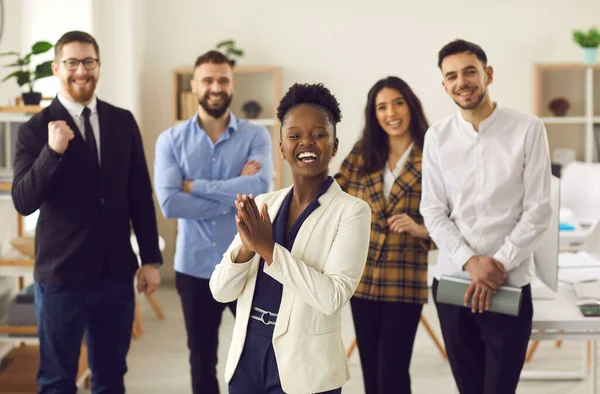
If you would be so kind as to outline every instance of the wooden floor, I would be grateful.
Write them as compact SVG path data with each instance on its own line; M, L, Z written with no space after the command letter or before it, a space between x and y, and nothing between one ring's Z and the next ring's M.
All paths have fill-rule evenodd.
M37 393L36 375L39 364L39 347L36 345L21 345L14 348L7 356L3 358L0 364L0 394L33 394ZM82 346L81 355L79 364L78 379L87 371L87 351L85 346Z

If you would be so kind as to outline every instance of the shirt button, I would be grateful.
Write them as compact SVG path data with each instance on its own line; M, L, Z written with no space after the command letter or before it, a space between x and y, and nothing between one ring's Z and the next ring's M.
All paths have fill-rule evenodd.
M214 156L212 159L213 162L216 162L216 158Z
M227 214L229 212L225 210L224 209L223 214Z
M212 223L213 226L216 225L216 221L213 220Z
M214 243L213 241L212 246L215 247L216 245L215 241Z
M101 197L100 202L103 207L105 205L105 201L104 198L102 198Z

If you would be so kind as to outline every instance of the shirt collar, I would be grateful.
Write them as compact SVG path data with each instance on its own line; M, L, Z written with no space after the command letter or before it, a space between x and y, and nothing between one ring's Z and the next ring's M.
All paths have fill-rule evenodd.
M239 122L238 123L238 119L230 110L230 117L229 122L225 131L223 134L224 137L228 138L230 132L234 132L237 131ZM197 111L194 117L194 126L196 129L206 133L206 132L202 127L199 122L199 114Z
M78 119L81 116L85 106L79 103L70 100L66 98L59 93L57 97L60 103L66 108L69 113L74 119ZM97 114L97 99L95 95L94 95L91 101L87 106L91 111L91 114Z
M502 113L502 108L500 104L496 102L495 107L492 113L485 119L480 123L480 131L485 127L487 127L492 124L496 122L496 121L500 116L501 111ZM457 117L460 123L465 129L473 131L474 129L472 124L464 119L460 110L457 113Z

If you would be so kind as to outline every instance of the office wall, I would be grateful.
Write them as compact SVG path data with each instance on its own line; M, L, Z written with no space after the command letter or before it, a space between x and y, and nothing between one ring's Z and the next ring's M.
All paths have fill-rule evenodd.
M0 42L0 53L19 51L21 47L21 32L20 28L21 12L21 7L20 0L4 0L4 23L3 36ZM14 98L20 94L19 87L13 79L0 83L0 106L5 105L14 105ZM0 80L1 80L16 69L0 67ZM6 56L7 57L0 57L0 65L8 64L15 58Z
M80 30L92 33L93 16L92 0L20 0L21 6L21 51L31 51L31 45L40 40L48 41L53 44L68 30ZM57 94L59 86L58 78L50 77L36 82L34 88L46 97L51 97ZM55 57L53 49L46 53L35 57L36 64L46 60L51 60Z
M436 52L447 42L458 37L476 41L487 51L490 64L495 68L495 80L490 89L492 98L506 105L529 113L532 109L532 64L538 62L576 62L582 59L582 50L571 41L572 28L587 28L597 22L600 6L597 0L466 0L455 2L439 0L414 1L382 0L363 2L306 0L302 2L267 0L256 1L234 0L219 1L173 0L64 0L48 2L41 0L6 0L15 10L15 3L21 3L21 41L23 47L30 46L34 39L57 40L60 33L72 28L89 29L97 36L103 55L103 67L98 92L101 97L132 110L140 123L151 170L156 137L172 123L171 71L175 67L191 65L197 55L213 47L220 40L232 38L247 52L239 65L274 64L282 67L284 89L296 82L324 82L340 100L343 117L339 128L340 152L331 165L334 172L360 134L367 91L376 80L387 75L399 75L410 84L422 101L430 121L437 120L454 110L454 105L441 89ZM167 241L166 258L172 258L175 230L174 222L164 220L159 214L160 233ZM6 34L13 36L15 27Z
M596 23L600 10L600 2L593 0L466 0L451 2L442 0L412 1L384 0L353 2L345 0L307 0L300 2L269 0L256 1L234 0L220 1L170 0L153 0L143 8L145 45L140 69L142 106L141 119L146 140L150 141L171 124L171 71L174 67L191 65L197 55L211 48L220 40L232 38L247 52L239 65L274 64L283 68L283 85L286 90L293 82L323 82L337 97L341 104L343 119L339 127L340 153L333 161L332 172L336 170L360 134L367 91L377 79L389 75L401 76L410 84L422 101L430 121L438 120L455 109L454 105L442 90L440 73L437 67L437 52L446 43L458 37L474 41L487 51L489 62L495 69L495 80L490 89L492 98L507 106L528 112L532 111L532 64L538 62L577 62L582 60L582 50L571 41L572 28L587 28ZM174 224L160 219L161 232L169 245L174 245Z

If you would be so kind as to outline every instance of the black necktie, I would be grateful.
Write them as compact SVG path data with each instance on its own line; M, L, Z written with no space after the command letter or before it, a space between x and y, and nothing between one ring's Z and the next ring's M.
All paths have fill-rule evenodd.
M87 145L90 152L93 156L94 162L98 166L98 152L92 126L90 120L91 110L87 107L85 107L82 114L84 119L84 129L86 145Z

